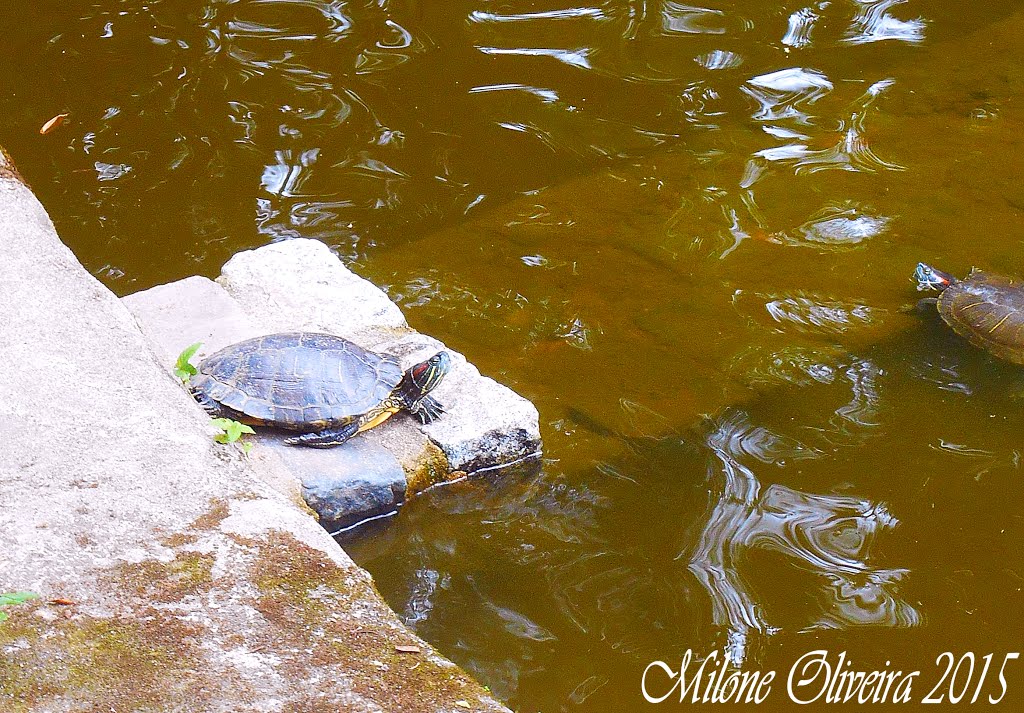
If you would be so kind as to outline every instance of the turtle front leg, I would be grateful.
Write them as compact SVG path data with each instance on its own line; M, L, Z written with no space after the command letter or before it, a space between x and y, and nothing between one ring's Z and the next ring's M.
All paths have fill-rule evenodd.
M932 297L928 298L919 299L915 306L916 311L922 314L934 314L937 308L938 298Z
M343 426L306 433L286 439L284 443L288 445L299 445L318 448L328 448L337 446L344 443L359 432L360 426L359 421L353 421Z
M435 399L429 396L425 396L408 408L420 421L423 425L429 423L441 416L445 411L439 402Z

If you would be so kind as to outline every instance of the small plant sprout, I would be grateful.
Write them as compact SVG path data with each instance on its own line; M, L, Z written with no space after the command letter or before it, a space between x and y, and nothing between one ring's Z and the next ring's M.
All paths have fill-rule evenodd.
M244 434L255 434L254 430L249 426L234 420L225 418L214 418L211 423L222 432L215 435L214 440L219 443L226 444L238 442ZM249 441L239 443L244 453L248 453L253 445Z
M1 610L8 606L21 604L32 599L38 598L37 594L30 592L21 592L0 593L0 622L7 620L10 616L5 612Z
M184 383L188 383L191 377L197 373L196 367L191 364L190 360L202 345L201 341L191 345L181 352L176 361L174 369L174 374Z

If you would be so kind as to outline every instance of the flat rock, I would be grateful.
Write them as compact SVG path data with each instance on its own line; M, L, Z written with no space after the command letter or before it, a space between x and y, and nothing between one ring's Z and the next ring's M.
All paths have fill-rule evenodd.
M324 243L300 238L241 253L227 262L217 282L197 276L130 295L123 300L151 340L160 359L169 367L190 343L203 342L194 363L223 347L249 337L279 331L312 330L339 334L369 349L395 355L405 369L444 349L452 358L453 369L433 393L447 413L426 427L404 412L339 448L324 450L286 447L275 433L262 438L256 452L260 457L281 462L303 486L302 495L330 532L394 512L408 496L466 473L482 472L540 457L539 417L533 405L507 388L481 375L475 367L439 341L409 328L399 308L379 288L350 272ZM397 478L404 469L404 492Z
M408 329L403 313L379 288L348 270L324 242L308 239L294 239L238 253L223 266L219 282L251 318L267 327L269 333L300 330L333 333L363 344L376 333Z
M306 503L320 518L321 523L330 533L395 512L404 500L408 486L403 465L407 463L410 470L429 456L426 436L412 429L414 436L387 438L390 448L380 444L384 430L370 438L357 438L345 448L324 450L292 447L283 444L284 434L262 430L253 458L272 463L271 472L288 472L293 482L276 481L275 485L284 493L300 493ZM205 356L236 342L266 333L219 284L206 278L196 276L129 295L122 300L152 343L159 361L170 368L184 348L198 341L203 343L192 362L199 363ZM302 489L295 489L296 480Z
M399 308L379 288L350 272L325 244L309 239L296 239L237 254L224 267L219 281L250 317L277 330L311 329L330 332L348 338L366 348L395 355L405 369L445 348L452 358L453 368L433 394L446 410L444 416L425 427L409 417L392 419L401 430L415 429L428 437L446 457L449 471L472 473L509 465L540 457L539 415L533 404L506 387L482 375L463 356L430 337L409 329Z
M153 343L160 358L167 364L173 364L184 349L196 342L203 343L192 362L196 362L226 346L268 332L252 319L220 285L206 277L194 276L169 284L161 285L126 296L122 300L135 317L143 331Z

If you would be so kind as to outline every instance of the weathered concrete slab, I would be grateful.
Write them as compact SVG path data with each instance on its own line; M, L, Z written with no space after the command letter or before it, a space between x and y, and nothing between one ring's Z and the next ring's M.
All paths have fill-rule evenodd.
M255 320L249 317L220 285L206 277L193 276L168 285L161 285L124 297L123 302L135 317L143 331L151 339L164 364L173 364L182 351L194 342L202 342L201 350L197 354L198 358L211 354L226 346L268 332Z
M16 713L83 710L235 711L240 710L449 711L502 709L478 685L406 630L374 591L371 581L301 507L257 477L254 464L267 476L274 463L213 443L208 419L167 371L165 358L155 355L125 306L90 276L58 238L42 207L21 183L0 177L0 278L3 282L0 392L0 537L0 591L30 590L42 595L36 603L11 609L11 619L0 625L0 710ZM420 646L422 654L396 654L399 644ZM50 604L59 597L72 604Z

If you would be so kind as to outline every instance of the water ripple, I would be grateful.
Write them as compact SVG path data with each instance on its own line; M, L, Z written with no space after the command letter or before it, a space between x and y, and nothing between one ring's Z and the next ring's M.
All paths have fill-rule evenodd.
M711 70L717 70L732 69L741 65L744 60L742 56L734 52L722 50L716 50L698 56L693 60L705 68Z
M889 40L896 40L911 43L923 42L926 23L922 18L910 20L900 20L889 13L889 9L908 0L854 0L858 6L857 13L844 41L850 44L863 44Z
M811 33L815 24L821 17L814 7L806 7L792 13L789 18L787 30L781 41L783 45L790 47L797 48L808 46L811 42Z
M720 35L726 33L725 20L726 14L720 10L686 5L672 0L663 0L662 11L662 28L665 33L704 34Z
M859 326L865 326L876 320L878 311L868 306L851 301L828 299L816 296L795 296L778 298L767 297L764 307L774 321L783 325L796 327L800 331L812 331L824 333L841 334Z
M884 371L871 361L863 360L857 360L845 370L845 375L851 386L852 392L851 400L845 405L836 410L836 416L842 420L858 426L876 426L880 405L879 379L884 375Z
M798 67L794 67L754 77L741 86L741 90L757 101L760 108L754 113L754 119L762 121L775 121L791 119L803 124L810 124L811 118L806 106L813 104L832 91L833 85L826 75L818 71Z
M537 97L546 103L553 103L558 101L559 97L557 92L550 89L546 89L513 83L497 84L477 86L470 88L469 93L473 94L478 93L482 93L512 91L520 91Z
M785 384L804 387L816 383L829 384L834 382L839 368L836 363L839 359L848 358L847 352L837 347L809 347L797 345L789 345L777 350L773 350L756 347L750 347L737 354L730 363L730 372L737 374L747 385L776 387Z
M498 56L502 55L513 56L542 57L550 57L567 65L583 69L591 69L590 55L592 48L579 48L572 50L545 48L506 48L479 46L476 49L485 54Z
M582 7L533 12L501 14L477 10L469 13L469 20L478 23L503 23L526 22L541 20L555 20L581 18L603 19L607 16L601 8Z
M881 159L871 148L865 136L864 119L871 106L881 94L894 84L892 79L886 79L873 83L854 104L848 119L842 120L831 146L820 149L812 148L807 136L775 127L768 130L774 137L798 140L755 152L740 184L747 189L763 177L768 164L790 165L797 174L833 169L858 172L901 171L906 167ZM781 87L788 87L791 81L795 89L782 92L777 89L759 92L747 91L761 102L761 108L755 115L755 119L772 120L793 119L799 124L812 124L810 115L796 109L801 104L811 103L832 87L824 77L806 76L802 69L791 77L782 77Z

